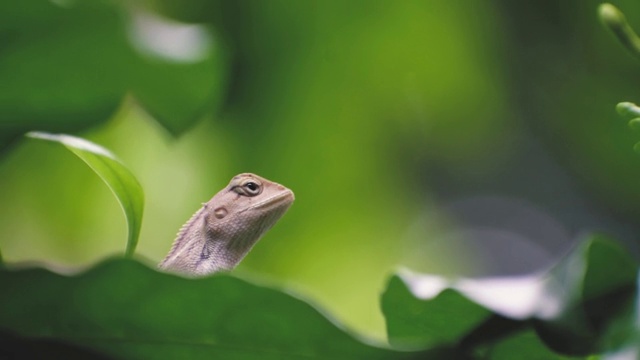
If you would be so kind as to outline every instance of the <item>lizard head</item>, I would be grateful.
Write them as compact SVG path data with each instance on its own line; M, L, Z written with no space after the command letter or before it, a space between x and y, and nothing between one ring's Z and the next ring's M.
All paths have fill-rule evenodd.
M226 187L220 191L196 213L192 217L181 229L170 252L160 266L161 268L190 275L204 275L222 270L229 270L236 266L265 232L278 221L294 201L294 194L290 189L253 174L245 173L234 177Z
M227 216L222 216L226 210L227 215L240 214L247 212L268 212L288 209L294 200L294 195L291 190L281 185L250 173L243 173L232 178L228 186L213 197L206 205L217 205L216 209L220 209L219 220ZM241 216L251 216L246 213Z
M260 237L280 219L294 201L294 195L291 190L279 184L250 173L244 173L233 177L228 185L205 204L208 214L206 223L207 231L216 239L228 239L228 248L244 252L249 250Z

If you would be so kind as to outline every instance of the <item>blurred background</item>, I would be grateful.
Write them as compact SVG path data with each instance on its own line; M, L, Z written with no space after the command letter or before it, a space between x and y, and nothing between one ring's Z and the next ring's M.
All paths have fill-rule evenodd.
M401 265L420 272L478 277L530 273L550 265L588 233L602 232L620 240L632 253L639 254L640 158L631 149L638 138L614 112L619 101L640 101L640 66L598 22L596 11L599 1L401 1L273 1L139 0L135 1L27 0L0 2L0 248L5 262L37 261L60 267L82 268L124 252L127 225L115 199L93 171L63 148L22 137L29 130L72 133L110 148L139 178L147 199L137 256L152 267L166 255L178 229L198 208L239 172L253 172L292 188L297 200L286 216L255 247L233 274L288 289L316 304L348 328L374 338L384 338L384 324L378 308L378 298L388 276ZM640 2L627 0L613 2L640 29Z

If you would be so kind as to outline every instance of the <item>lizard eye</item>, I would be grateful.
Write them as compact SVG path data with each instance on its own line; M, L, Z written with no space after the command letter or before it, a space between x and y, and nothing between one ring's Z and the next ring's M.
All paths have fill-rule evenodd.
M242 186L246 189L250 196L254 196L259 194L260 193L260 189L259 185L254 182L248 182Z
M239 194L242 195L251 197L256 196L260 194L262 190L261 186L257 183L252 181L249 181L245 183L234 187L233 190Z

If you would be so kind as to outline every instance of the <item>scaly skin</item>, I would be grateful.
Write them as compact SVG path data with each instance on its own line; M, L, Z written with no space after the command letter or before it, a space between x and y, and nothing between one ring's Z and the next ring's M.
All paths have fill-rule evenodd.
M201 276L224 270L231 270L239 263L266 231L278 221L294 201L294 194L290 189L250 173L243 173L232 178L229 185L216 194L211 200L203 205L180 230L170 252L159 266L161 269L193 276Z

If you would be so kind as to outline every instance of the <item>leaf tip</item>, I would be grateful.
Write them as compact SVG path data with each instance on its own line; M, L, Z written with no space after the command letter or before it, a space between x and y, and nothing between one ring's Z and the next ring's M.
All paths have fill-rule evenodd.
M25 134L25 137L36 139L49 140L54 140L56 136L52 134L44 132L36 131L30 131Z
M107 149L90 141L77 137L65 134L55 134L37 131L33 131L25 134L25 136L30 138L55 142L59 143L69 148L73 151L72 149L77 149L86 151L113 159L117 161L117 157Z

